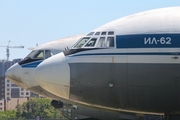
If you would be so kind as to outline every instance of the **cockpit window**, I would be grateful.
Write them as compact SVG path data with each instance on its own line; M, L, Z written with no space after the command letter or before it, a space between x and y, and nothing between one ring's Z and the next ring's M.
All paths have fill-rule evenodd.
M44 51L42 50L33 50L25 59L31 58L32 59L44 59Z
M114 31L110 31L109 30L108 35L114 35Z
M33 51L29 53L26 57L27 58L32 58L30 59L34 58L34 57L38 51L39 50L33 50Z
M91 36L95 33L93 32L91 32L87 34L87 36Z
M100 35L100 32L96 32L95 35Z
M83 48L83 49L88 47L88 50L90 47L90 49L98 47L96 48L114 48L115 44L114 39L115 41L114 34L115 34L114 31L94 31L96 32L91 32L87 35L89 35L87 38L87 36L80 39L72 48L77 49Z
M97 44L97 47L105 47L105 37L100 37L100 38Z
M101 35L106 35L106 32L102 32Z
M84 46L87 47L94 47L96 42L97 38L93 38Z
M79 41L78 42L74 47L75 48L80 48L91 38L89 37L85 37L83 38Z
M44 51L41 51L37 52L37 54L33 57L36 59L43 59L44 57Z
M107 39L106 46L109 47L114 47L114 37L108 37Z
M46 59L52 56L54 54L49 50L45 50L45 59Z

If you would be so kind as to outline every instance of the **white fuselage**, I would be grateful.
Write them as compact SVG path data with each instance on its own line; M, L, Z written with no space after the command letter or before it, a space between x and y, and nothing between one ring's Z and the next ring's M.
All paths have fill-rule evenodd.
M99 106L102 108L106 107L111 109L122 110L130 110L150 112L166 112L179 111L178 106L172 105L166 105L166 102L172 103L177 103L176 98L179 90L175 81L180 78L178 72L180 64L179 54L180 52L180 26L179 22L180 18L180 7L173 7L171 8L166 8L153 10L140 13L121 18L106 24L94 30L85 36L74 45L68 52L60 53L42 62L36 69L35 78L39 85L46 90L68 101L74 101L81 104L95 107ZM141 98L141 94L147 97L148 99ZM158 100L154 102L154 95ZM176 90L170 88L175 86ZM146 96L147 93L152 93L148 96ZM159 97L161 95L164 97Z
M28 89L36 93L41 94L43 91L40 87L35 80L34 75L35 68L44 60L56 54L69 49L73 44L77 42L77 40L81 38L84 34L80 34L80 35L73 36L64 38L50 42L44 44L34 49L33 50L25 59L20 62L22 64L17 63L11 67L7 70L6 75L10 80L18 85L23 88ZM29 59L30 58L32 59Z

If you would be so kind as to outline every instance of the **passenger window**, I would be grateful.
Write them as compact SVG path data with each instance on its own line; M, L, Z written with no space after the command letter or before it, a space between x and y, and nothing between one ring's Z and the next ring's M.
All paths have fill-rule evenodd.
M108 37L107 39L106 46L109 47L114 47L114 37Z
M53 55L51 51L49 50L45 50L45 59L46 59L52 56Z
M96 41L97 39L96 38L92 38L85 46L86 47L91 47L95 46Z
M101 35L106 35L106 32L102 32Z
M90 37L84 37L86 38L82 38L74 47L75 48L80 48L88 41Z
M97 47L105 47L105 37L100 37L100 38L97 44Z

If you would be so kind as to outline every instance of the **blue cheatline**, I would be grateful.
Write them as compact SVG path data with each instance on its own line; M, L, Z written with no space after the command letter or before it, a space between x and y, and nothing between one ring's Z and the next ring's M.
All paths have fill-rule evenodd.
M37 61L25 64L22 65L22 68L35 68L44 60L40 60L38 61Z
M124 48L180 48L180 34L139 34L135 35L117 35L116 38L116 47L117 49Z

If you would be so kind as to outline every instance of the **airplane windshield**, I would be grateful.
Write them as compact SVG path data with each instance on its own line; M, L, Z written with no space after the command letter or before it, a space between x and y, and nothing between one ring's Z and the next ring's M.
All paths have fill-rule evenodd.
M26 59L27 58L31 58L32 60L33 56L37 53L37 50L34 50L28 54L25 58Z
M49 50L33 50L32 52L27 55L28 56L23 59L25 60L20 61L19 64L21 65L26 63L35 62L33 61L43 60L48 58L52 56L54 54Z
M94 47L97 39L95 38L93 38L89 41L88 42L85 46L86 47Z
M33 50L25 59L31 58L32 59L43 59L44 57L44 51L42 50Z
M89 37L85 37L83 38L79 41L78 42L74 47L75 48L80 48L91 38Z
M114 31L99 31L95 32L90 32L87 36L80 39L72 48L77 49L86 49L101 48L114 48L115 44L115 43L114 39L115 41L114 34L115 34Z

